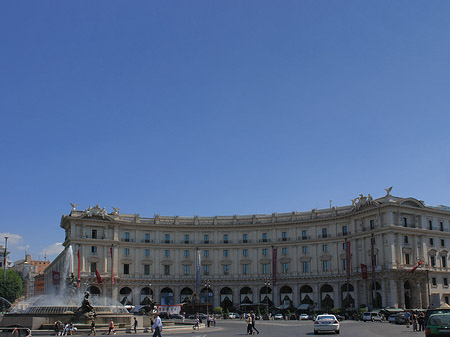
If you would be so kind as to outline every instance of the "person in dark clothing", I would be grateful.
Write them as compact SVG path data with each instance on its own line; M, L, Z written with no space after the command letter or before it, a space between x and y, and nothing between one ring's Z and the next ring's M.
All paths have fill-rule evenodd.
M252 329L258 333L256 334L259 334L259 330L257 330L255 326L256 320L256 316L253 312L252 310L250 313L250 314L252 321Z

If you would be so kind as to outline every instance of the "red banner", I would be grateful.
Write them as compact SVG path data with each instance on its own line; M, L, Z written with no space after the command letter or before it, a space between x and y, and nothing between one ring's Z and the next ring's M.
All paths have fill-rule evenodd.
M52 271L52 277L54 286L55 285L59 285L60 283L60 272L54 271Z
M350 263L350 256L351 258L350 249L350 243L348 240L346 243L346 251L347 269L347 280L350 280L350 270L351 272Z
M423 261L418 261L420 262L417 262L415 266L410 270L411 273L415 271L422 263L423 265Z
M272 253L273 259L272 263L273 269L272 267L273 275L273 286L276 286L277 278L277 248L275 247L273 247L273 251Z
M98 284L102 284L102 279L100 274L96 268L95 272Z
M113 260L113 247L110 247L111 261L111 272L112 282L113 286L115 283L114 274L113 263L114 265Z
M363 264L361 264L362 279L366 279L368 278L367 269L367 265Z

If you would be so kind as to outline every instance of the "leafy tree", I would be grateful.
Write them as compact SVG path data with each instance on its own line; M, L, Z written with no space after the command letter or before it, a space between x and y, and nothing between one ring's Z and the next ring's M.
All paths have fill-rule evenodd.
M16 271L9 269L6 270L6 281L3 277L4 273L4 269L0 269L0 293L2 297L3 297L12 303L18 298L23 295L23 284L22 279Z
M214 311L217 315L218 314L222 315L223 311L222 307L219 306L215 308Z

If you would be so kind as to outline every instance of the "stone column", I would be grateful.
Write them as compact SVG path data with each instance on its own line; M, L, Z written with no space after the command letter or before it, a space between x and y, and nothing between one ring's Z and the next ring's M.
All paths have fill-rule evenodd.
M397 289L397 281L392 279L389 282L390 297L389 295L387 306L398 308L399 306L398 294Z
M381 285L382 289L381 288L382 305L383 307L387 306L387 282L385 278L384 277L381 281Z

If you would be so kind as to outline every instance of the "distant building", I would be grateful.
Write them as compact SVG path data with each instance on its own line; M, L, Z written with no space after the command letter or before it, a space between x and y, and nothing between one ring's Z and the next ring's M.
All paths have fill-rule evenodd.
M202 217L158 216L144 218L136 214L120 214L117 209L110 213L97 206L82 210L73 209L69 215L63 215L60 226L65 230L65 252L61 253L45 271L46 293L53 288L52 272L63 272L64 264L80 281L81 287L94 294L103 294L129 304L138 305L144 303L146 297L153 298L160 304L175 304L195 298L202 302L215 306L243 308L274 305L279 308L296 308L326 310L336 307L357 308L361 306L409 308L427 308L431 298L449 304L450 294L449 282L450 210L447 206L429 206L414 198L394 197L387 188L386 196L377 199L362 195L354 199L351 205L303 212ZM96 270L102 279L102 284L97 283ZM71 258L69 266L64 261L67 256ZM115 278L112 285L112 271Z
M22 277L25 283L25 297L27 298L35 295L35 277L39 275L44 273L45 268L50 265L50 261L46 260L32 260L30 254L26 254L25 259L19 260L14 262L14 266L12 268L22 275Z

